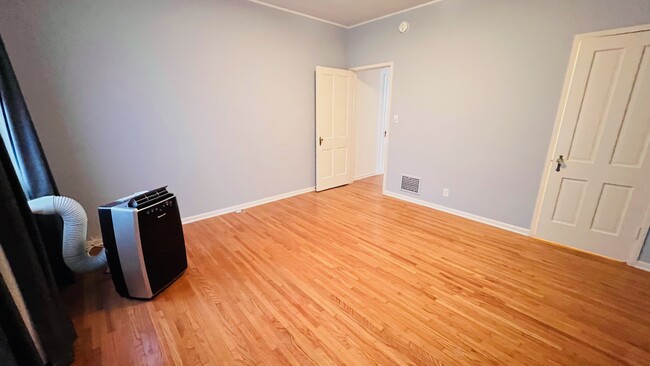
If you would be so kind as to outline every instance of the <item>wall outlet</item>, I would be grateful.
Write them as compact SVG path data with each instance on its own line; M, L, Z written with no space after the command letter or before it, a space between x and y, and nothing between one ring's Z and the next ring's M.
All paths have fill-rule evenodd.
M449 197L449 190L448 188L444 188L443 191L443 196L445 197Z
M398 115L394 115L393 119L393 123L396 124L397 124L399 120L399 116Z

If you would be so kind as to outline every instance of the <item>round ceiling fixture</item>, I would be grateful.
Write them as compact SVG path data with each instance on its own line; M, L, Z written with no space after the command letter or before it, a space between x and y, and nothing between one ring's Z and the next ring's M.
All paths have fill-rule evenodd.
M402 22L401 22L398 29L399 29L400 33L404 33L408 31L410 27L410 24L408 22L404 21Z

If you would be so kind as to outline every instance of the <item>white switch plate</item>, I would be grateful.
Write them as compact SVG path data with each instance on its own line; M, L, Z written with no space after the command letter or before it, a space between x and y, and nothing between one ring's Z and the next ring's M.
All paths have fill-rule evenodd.
M443 196L445 197L449 197L449 190L450 189L446 188L444 189L443 190Z
M393 119L393 123L396 124L398 123L399 119L398 115L394 115Z

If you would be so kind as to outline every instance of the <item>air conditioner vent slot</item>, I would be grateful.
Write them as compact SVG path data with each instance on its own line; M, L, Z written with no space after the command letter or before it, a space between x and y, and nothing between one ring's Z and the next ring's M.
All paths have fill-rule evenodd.
M167 186L145 192L134 197L129 201L128 206L133 208L137 208L141 209L150 206L167 198L173 195L167 191Z
M418 177L409 176L405 175L402 175L401 184L400 190L404 191L419 195L420 189L420 178Z

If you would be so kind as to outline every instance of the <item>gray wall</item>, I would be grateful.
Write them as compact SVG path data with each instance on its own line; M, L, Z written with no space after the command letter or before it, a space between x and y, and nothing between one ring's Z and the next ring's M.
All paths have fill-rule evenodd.
M174 1L170 0L106 1L87 0L41 1L0 0L0 29L56 179L63 194L73 197L85 205L91 219L90 234L99 234L95 210L97 205L136 191L166 184L178 195L183 216L195 215L314 185L314 69L316 65L346 67L345 30L326 24L240 0Z
M452 208L529 229L574 35L580 33L650 23L650 2L646 0L543 0L445 0L435 4L352 29L348 33L348 55L350 67L394 60L393 114L399 114L399 123L391 126L387 179L387 190L399 193L400 174L404 173L422 177L421 199ZM404 20L411 22L411 30L405 34L398 33L398 24ZM443 198L442 190L450 187L450 197Z
M314 65L341 67L395 61L393 112L400 116L400 124L392 125L388 167L388 190L397 192L401 172L423 177L421 199L528 229L530 222L573 38L573 34L650 22L650 3L646 0L491 0L447 0L347 31L336 27L239 0L190 0L92 1L0 0L0 31L3 36L59 186L63 193L81 201L91 214L91 234L99 233L93 209L99 204L135 191L166 184L180 196L183 217L194 215L314 185ZM402 19L411 22L411 30L403 35L396 31ZM442 198L442 188L450 187L450 197Z

